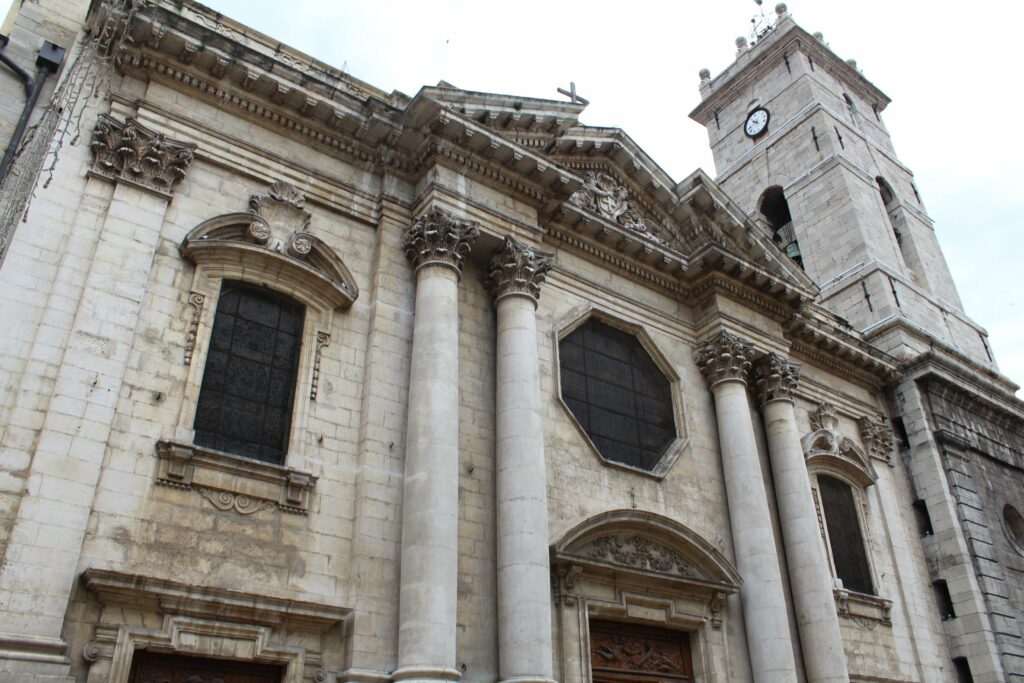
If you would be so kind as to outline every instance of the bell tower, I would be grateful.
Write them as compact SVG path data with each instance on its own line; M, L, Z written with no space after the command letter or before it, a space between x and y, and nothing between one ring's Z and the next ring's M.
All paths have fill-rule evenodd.
M899 160L881 115L891 100L862 74L853 60L843 61L824 43L821 34L810 34L795 23L784 4L776 5L774 22L759 31L753 41L738 37L736 61L713 79L707 69L700 71L701 103L690 116L707 128L719 184L780 247L802 266L821 288L821 302L884 350L901 357L914 357L936 339L979 363L994 368L985 331L967 317L910 169Z

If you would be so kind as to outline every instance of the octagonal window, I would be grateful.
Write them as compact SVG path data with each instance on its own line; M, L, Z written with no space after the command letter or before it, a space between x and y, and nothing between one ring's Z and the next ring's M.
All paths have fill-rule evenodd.
M637 337L591 317L559 341L559 356L562 399L599 452L605 459L648 471L654 469L676 437L675 416L670 382Z

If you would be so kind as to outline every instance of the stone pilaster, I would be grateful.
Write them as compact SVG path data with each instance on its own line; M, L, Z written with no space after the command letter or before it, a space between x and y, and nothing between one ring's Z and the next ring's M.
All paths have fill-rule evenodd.
M771 352L758 361L754 367L757 391L762 409L792 593L808 683L836 683L849 681L847 666L832 588L833 582L824 551L796 420L792 396L798 386L800 366Z
M193 156L194 145L177 142L128 120L124 123L103 114L93 133L94 170L84 192L105 210L76 225L75 240L90 257L83 271L59 273L65 299L76 310L54 366L53 390L39 412L43 417L36 441L21 453L5 450L5 457L22 456L31 462L25 494L21 500L0 572L0 659L15 663L1 668L19 680L32 680L30 674L57 679L67 674L69 663L62 631L99 478L102 470L140 314L171 193L183 179ZM83 282L77 290L67 282Z
M694 359L707 380L714 398L727 497L737 566L744 581L740 592L753 677L756 683L793 683L797 678L782 580L763 475L755 438L747 389L747 379L754 351L751 345L726 331L700 345L694 354Z
M463 262L479 233L477 224L456 218L440 208L431 208L405 232L405 251L417 274L404 479L399 620L399 667L392 676L395 681L455 681L461 677L455 663L458 551L458 433L459 429L458 356L458 283Z
M497 324L496 385L496 475L499 672L501 680L519 683L542 683L552 681L552 639L550 594L546 588L549 577L546 479L535 308L541 285L552 264L552 257L506 236L504 245L490 260L485 284L495 300Z

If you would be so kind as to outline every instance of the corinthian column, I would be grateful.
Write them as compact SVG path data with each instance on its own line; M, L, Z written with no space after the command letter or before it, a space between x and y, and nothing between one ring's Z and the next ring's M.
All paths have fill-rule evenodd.
M796 421L792 396L799 378L799 366L772 352L761 359L755 369L757 392L762 408L793 598L808 683L848 683L849 676L832 588L831 573L827 565Z
M694 358L708 382L714 398L725 483L737 566L744 582L740 590L752 673L755 683L791 683L797 680L783 587L762 470L755 439L747 388L747 379L753 347L727 332L723 332L702 345L694 354Z
M447 211L433 207L405 233L406 252L415 270L416 290L406 446L403 509L399 619L399 667L392 676L395 681L456 681L461 677L456 665L458 466L458 287L463 261L479 234L477 224L452 217Z
M552 681L552 641L549 578L546 482L535 313L540 286L551 266L553 258L506 236L504 247L495 253L488 265L486 284L495 300L497 323L496 402L497 585L498 601L499 670L501 680L519 683L544 683Z

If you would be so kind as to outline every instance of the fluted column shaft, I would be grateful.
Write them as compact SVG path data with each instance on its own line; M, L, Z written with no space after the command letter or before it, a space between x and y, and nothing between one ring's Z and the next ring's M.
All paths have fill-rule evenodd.
M727 333L722 333L699 348L694 357L707 379L714 398L727 497L737 567L744 581L740 591L752 672L755 683L793 683L797 678L783 587L762 470L756 444L746 382L753 347Z
M456 219L436 207L417 220L405 235L407 254L416 271L416 293L405 461L399 618L399 667L392 679L406 681L455 681L461 677L456 667L456 628L458 552L459 375L458 366L458 285L463 259L479 233L474 224Z
M770 354L758 362L756 369L758 395L762 406L784 546L791 583L796 618L808 683L848 683L849 677L837 612L833 595L831 573L827 564L796 420L792 396L798 381L800 367L775 354Z
M506 237L504 248L495 253L489 264L486 284L495 298L497 325L496 383L496 473L499 672L501 680L522 683L543 683L552 681L553 670L546 480L536 321L536 304L540 286L551 265L551 257Z

